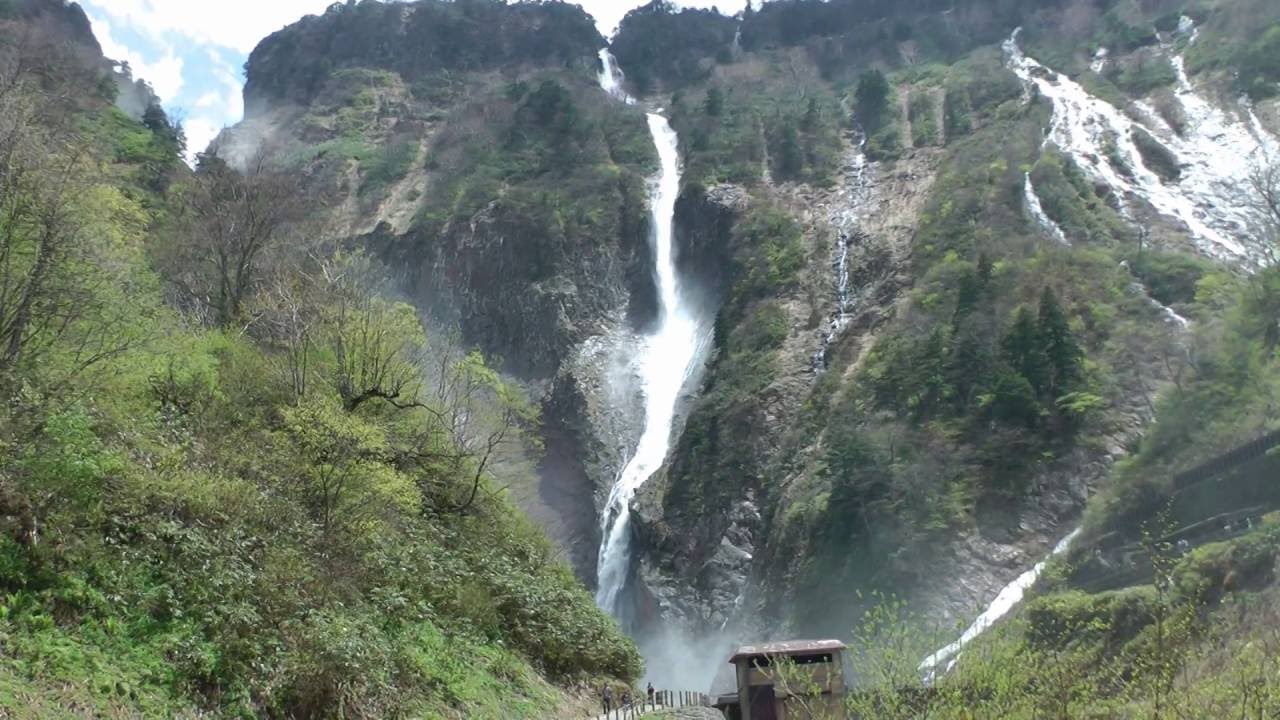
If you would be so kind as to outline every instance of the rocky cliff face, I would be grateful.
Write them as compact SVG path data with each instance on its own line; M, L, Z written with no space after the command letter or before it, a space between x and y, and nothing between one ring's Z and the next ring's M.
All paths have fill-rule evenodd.
M1091 494L1108 483L1111 466L1140 441L1158 391L1180 371L1193 295L1167 296L1161 280L1134 267L1139 244L1172 263L1196 265L1195 256L1219 257L1229 269L1250 263L1249 252L1222 259L1162 198L1108 185L1045 134L1067 122L1062 107L1017 76L1005 37L1024 21L1039 53L1057 58L1066 40L1048 34L1061 27L1091 52L1064 64L1110 104L1149 126L1169 147L1183 147L1197 132L1151 119L1153 105L1195 107L1202 96L1243 133L1255 162L1272 143L1268 104L1236 106L1227 78L1206 67L1192 83L1172 72L1195 51L1194 22L1170 5L1158 19L1126 7L1085 19L1031 6L1013 14L915 15L905 7L846 26L833 22L800 39L761 32L762 16L746 18L740 44L689 53L702 74L657 69L664 83L682 88L676 100L695 177L735 177L733 212L706 200L682 204L681 222L696 237L726 237L718 281L726 292L717 331L718 354L669 465L637 499L640 545L633 578L638 616L652 622L640 635L674 623L715 643L740 634L847 634L865 607L853 598L876 591L904 596L927 618L944 626L967 620L1071 530ZM1019 306L1035 308L1045 286L1067 305L1071 326L1093 367L1066 401L1090 404L1079 416L1048 408L1035 420L1013 421L993 408L1003 390L981 367L1006 363L1007 329ZM778 210L792 222L768 226L774 238L794 233L800 268L780 282L773 274L764 293L744 287L778 267L753 263L760 244L753 231L763 209ZM810 108L795 121L805 150L799 169L784 170L791 128L773 128L743 94ZM845 138L837 145L805 137L823 92L835 88ZM902 68L888 76L888 119L867 127L868 99L859 91L866 67ZM857 48L851 41L895 26L916 30ZM1235 10L1200 18L1206 27L1236 26ZM736 150L720 147L719 133L736 133ZM825 151L839 170L818 174ZM710 184L698 197L723 195L726 187ZM1183 167L1190 174L1197 150L1185 149ZM624 24L618 43L640 44ZM913 71L926 54L937 66ZM1241 225L1240 243L1257 243ZM835 47L850 63L832 63ZM1246 202L1220 202L1247 213ZM772 260L787 249L765 247Z
M581 9L561 3L420 2L340 4L269 37L255 50L247 66L246 120L217 140L216 152L243 165L260 157L297 168L315 194L326 199L339 241L367 249L383 261L402 289L444 333L456 327L464 343L482 350L544 400L544 456L541 486L512 488L518 499L564 548L584 578L592 578L597 541L597 498L622 463L634 405L621 363L633 333L653 314L646 180L656 162L641 112L611 101L595 87L596 53L604 42Z
M1244 142L1268 148L1275 115L1260 32L1280 19L1261 1L1203 12L1170 2L1134 4L785 2L733 19L652 4L625 21L614 46L642 101L664 106L681 138L686 182L676 215L679 268L717 315L715 356L703 386L689 399L669 463L637 496L631 598L641 633L675 625L697 632L846 633L859 616L856 592L901 593L931 619L948 623L970 616L1073 527L1086 500L1140 437L1155 395L1185 364L1183 315L1207 313L1196 284L1250 262L1250 254L1209 253L1194 205L1203 188L1223 184L1203 155L1216 141L1199 127L1210 114ZM470 2L341 5L268 38L250 60L247 121L220 141L221 151L245 161L262 150L296 167L329 202L346 238L383 258L420 306L544 395L545 453L541 485L514 492L568 551L584 580L593 578L600 502L634 446L641 420L634 371L627 361L654 308L644 182L655 166L639 108L612 101L593 82L600 39L581 12L559 3L504 5ZM1091 100L1068 103L1077 86Z

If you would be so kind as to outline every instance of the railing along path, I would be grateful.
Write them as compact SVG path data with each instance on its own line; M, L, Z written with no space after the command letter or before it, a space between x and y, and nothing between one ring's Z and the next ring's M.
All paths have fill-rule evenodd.
M613 707L607 712L591 716L596 720L628 720L650 716L660 712L690 707L710 707L710 699L708 695L692 691L664 691L656 691L652 700L646 697Z

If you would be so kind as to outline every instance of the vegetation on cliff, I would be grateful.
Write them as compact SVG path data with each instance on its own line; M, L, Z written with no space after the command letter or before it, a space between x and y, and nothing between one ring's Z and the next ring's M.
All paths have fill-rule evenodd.
M1149 93L1159 100L1176 78L1151 26L1172 38L1183 12L1196 18L1202 53L1250 18L1245 44L1263 43L1275 10L1250 1L1230 8L1129 3L991 3L963 8L934 3L775 2L741 16L739 44L726 54L694 48L686 59L702 76L662 73L685 154L691 196L726 182L744 187L751 199L722 241L729 256L716 335L718 351L665 477L655 484L654 561L703 592L720 569L712 559L734 520L725 510L747 502L765 518L733 537L751 536L750 587L759 584L764 615L802 634L845 631L867 603L832 609L829 594L876 589L906 593L936 577L937 548L958 536L1010 540L1023 534L1022 517L1070 519L1096 485L1109 485L1105 463L1120 455L1155 409L1148 400L1167 383L1187 380L1190 365L1171 311L1198 318L1218 317L1231 275L1166 236L1158 248L1117 211L1118 202L1043 138L1051 110L1006 69L1000 44L1021 24L1023 46L1120 106ZM830 212L820 188L836 179L851 145L864 139L866 156L885 165L876 180L905 188L925 176L934 182L917 215L877 205L909 226L909 248L881 248L879 238L855 238L854 288L886 284L882 295L859 296L850 331L827 352L828 369L809 381L798 379L795 337L820 331L833 239L813 230L812 216ZM620 45L673 24L677 14L654 4L618 35ZM1157 137L1138 136L1143 161L1174 183L1182 171ZM1028 186L1071 245L1058 245L1027 208ZM1113 51L1102 75L1088 70L1097 47ZM894 251L909 259L896 278L888 268ZM1162 113L1177 120L1167 97ZM1219 67L1244 62L1234 55Z
M249 120L191 172L181 165L182 131L154 105L132 115L112 107L114 80L76 27L40 47L40 64L5 62L0 91L0 252L0 527L0 705L174 715L541 717L562 699L562 688L601 675L634 679L639 656L492 477L531 485L542 434L536 405L500 369L549 386L586 339L616 328L623 311L641 328L652 308L644 182L655 162L641 109L611 100L593 84L601 38L583 11L563 2L426 1L408 4L347 1L271 36L248 64ZM613 46L634 90L661 102L680 135L690 214L716 196L740 198L718 237L680 238L717 286L716 353L666 472L657 478L665 567L698 593L730 524L757 512L751 572L769 594L758 604L765 621L804 632L845 632L865 610L885 621L875 591L927 588L956 537L1019 541L1029 508L1068 523L1095 482L1110 486L1089 515L1089 539L1170 502L1168 477L1275 423L1277 274L1270 268L1246 279L1140 232L1067 156L1042 143L1050 109L1006 70L998 43L1022 22L1028 47L1117 104L1147 92L1174 128L1170 69L1157 43L1185 10L1203 24L1204 40L1186 52L1193 72L1241 72L1236 86L1262 99L1274 88L1275 19L1260 0L1241 0L1239 11L1174 3L773 2L734 19L656 1L628 15ZM911 689L871 695L877 717L918 714L923 696L936 711L1034 717L1077 710L1120 715L1169 706L1171 677L1230 646L1249 685L1275 668L1231 636L1208 634L1236 599L1226 577L1264 584L1277 540L1272 527L1168 561L1155 585L1090 595L1063 569L1021 620L980 647L932 694L917 692L919 652L886 683ZM848 331L812 357L829 319L832 239L820 231L860 142L901 195L883 204L894 240L850 244L860 296ZM1173 183L1182 171L1156 136L1134 136L1145 161ZM1187 707L1206 707L1231 678L1209 672L1187 684ZM1098 45L1126 54L1101 73L1084 70ZM1066 240L1063 244L1029 211L1028 187ZM30 22L32 2L0 2L0 17ZM1191 340L1170 317L1175 310L1198 321ZM1153 414L1158 421L1145 440L1121 448ZM1110 480L1104 465L1131 449Z
M209 156L191 173L180 164L178 130L154 114L144 126L111 107L114 84L60 36L42 41L6 44L0 60L0 253L0 392L0 610L5 657L0 662L0 707L42 716L65 712L296 717L540 717L564 699L560 687L600 674L632 679L640 669L635 648L595 606L544 536L517 512L490 479L490 468L536 449L537 414L522 394L446 333L427 334L415 309L388 296L384 270L364 256L327 244L292 175L259 164L242 173ZM5 24L0 33L31 38L29 26Z
M557 66L592 57L603 42L591 19L579 6L559 1L508 4L499 0L420 0L408 6L349 0L333 4L323 15L309 16L260 42L247 63L257 72L250 73L246 87L247 102L288 99L305 105L313 100L333 74L348 68L374 68L395 71L427 87L436 82L447 82L449 73L504 68L523 64Z

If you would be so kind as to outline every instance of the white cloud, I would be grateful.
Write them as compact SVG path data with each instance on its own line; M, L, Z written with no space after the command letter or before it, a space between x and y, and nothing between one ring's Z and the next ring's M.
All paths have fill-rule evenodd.
M234 69L224 62L220 62L213 67L213 73L224 86L226 100L225 105L225 110L228 116L238 118L243 116L243 105L242 84Z
M598 27L603 35L611 35L627 12L646 3L649 0L579 0L579 4L596 19ZM745 6L745 0L676 0L676 6L683 7L709 8L715 6L722 12L728 14L736 13Z
M158 39L168 33L174 33L199 43L229 47L247 54L264 37L307 14L323 12L333 1L329 0L93 0L89 4L110 16L114 21L127 24L132 28Z
M164 48L164 55L160 60L153 62L147 61L141 54L115 41L111 34L110 23L97 18L93 22L94 32L105 54L110 59L128 63L134 78L145 80L151 84L156 94L163 103L168 103L175 99L182 89L184 82L183 71L184 63L169 46Z
M222 126L203 118L194 118L187 121L183 127L187 138L188 160L193 161L196 154L204 151L222 130Z
M185 127L191 152L202 151L224 126L238 122L243 114L242 79L236 66L264 37L310 13L322 13L334 0L81 0L92 20L95 33L108 58L128 62L135 77L148 81L169 110L184 103L193 110L186 119ZM602 32L609 35L627 12L648 0L580 0L581 5L595 18ZM716 7L730 14L743 8L745 0L676 0L679 5L689 7ZM139 41L126 46L112 37L112 27L129 29L124 35ZM160 56L159 60L150 61L145 58Z
M99 9L118 22L157 38L167 33L174 33L199 43L231 48L247 54L266 36L308 14L322 13L334 0L92 0L88 4ZM608 35L628 11L648 0L581 0L580 4L597 19L600 30ZM742 9L746 0L686 0L676 4L686 7L717 7L723 12L734 13Z

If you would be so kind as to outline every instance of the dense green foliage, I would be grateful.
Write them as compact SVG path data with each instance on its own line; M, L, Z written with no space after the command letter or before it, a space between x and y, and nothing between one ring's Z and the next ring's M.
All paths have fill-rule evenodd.
M734 278L728 298L716 321L716 345L722 350L714 363L676 451L672 472L687 480L672 488L665 501L666 512L673 516L695 516L716 506L738 477L762 457L753 431L760 395L775 380L780 348L790 332L786 312L768 297L778 289L795 288L806 259L800 229L793 219L777 208L758 207L735 228L730 274Z
M673 96L672 122L681 135L687 177L700 186L724 182L754 185L762 180L766 171L773 180L806 182L815 185L829 185L838 167L842 133L846 124L837 98L817 82L798 86L788 80L782 58L765 61L769 69L753 76L749 83L717 78L710 80L701 93L679 91Z
M913 141L928 147L943 140L935 125L918 128L940 114L946 126L945 154L915 231L911 288L861 357L834 353L836 364L815 383L781 453L729 473L735 480L752 471L789 477L786 486L762 482L766 503L775 502L768 540L796 608L783 612L811 633L841 632L863 602L835 612L823 600L833 588L880 588L903 592L928 578L928 558L940 542L975 527L990 527L1029 503L1037 503L1044 477L1070 471L1081 455L1094 452L1133 408L1132 389L1170 371L1177 352L1135 280L1166 302L1190 304L1207 266L1180 254L1142 250L1132 229L1070 160L1041 144L1049 110L1044 103L1023 104L1018 81L1001 68L999 52L982 49L949 68L920 67L888 76L869 70L850 89L858 124L890 128L885 137L900 137L903 118L880 119L897 112L899 92L909 92ZM1023 201L1028 173L1047 213L1063 228L1073 248L1057 245L1031 220ZM701 471L680 476L695 489L671 488L682 502L717 496L713 465L703 460ZM744 446L724 445L728 456L757 462ZM727 366L715 366L711 388L719 386ZM695 414L688 433L708 436ZM734 415L750 419L750 405Z
M206 155L194 174L179 171L177 132L160 114L135 124L67 77L31 77L27 68L78 62L55 42L23 48L52 54L42 60L0 52L0 208L0 239L6 260L0 273L0 513L1 709L46 716L65 711L112 715L276 717L543 717L564 698L557 686L602 674L630 680L640 671L635 648L600 611L542 534L514 509L491 477L495 467L528 473L524 458L537 453L537 412L517 389L445 333L428 336L414 307L387 299L377 264L313 240L305 201L287 175L262 166L241 173ZM394 177L404 162L387 153L383 175Z
M411 4L406 14L404 5L350 1L333 4L323 15L307 17L261 41L249 58L246 96L249 100L290 99L306 105L317 96L333 72L353 67L375 67L426 80L459 71L491 69L520 63L547 64L590 63L603 41L590 18L580 7L560 1L507 4L498 0L422 0Z
M1089 517L1089 527L1098 533L1131 524L1133 518L1151 515L1169 500L1175 474L1275 428L1274 405L1280 377L1274 316L1280 307L1280 274L1272 267L1243 282L1217 272L1205 272L1196 283L1196 302L1205 307L1226 307L1221 317L1210 315L1199 325L1180 380L1160 401L1158 421L1133 456L1119 466L1115 486L1098 500Z
M966 647L953 670L922 686L918 661L955 635L953 631L927 632L901 602L879 598L855 631L856 648L851 661L864 689L849 696L849 711L859 717L902 718L932 717L949 718L994 717L1008 718L1081 717L1133 718L1268 717L1280 709L1280 686L1276 682L1280 644L1274 623L1280 610L1280 593L1274 573L1280 547L1280 532L1274 522L1235 541L1210 544L1178 557L1169 547L1154 564L1160 575L1155 584L1093 594L1062 588L1036 597L1021 612Z
M637 92L647 95L659 87L670 91L705 79L716 63L730 61L737 22L712 10L696 9L680 9L665 0L653 0L647 4L628 13L620 25L611 50L622 67L629 68L627 78Z
M626 283L648 276L643 179L655 165L641 111L605 97L591 81L600 37L582 10L562 2L427 1L407 5L347 1L266 39L248 63L250 114L282 109L280 168L252 163L242 172L208 155L190 176L178 164L182 130L150 107L139 124L90 91L85 106L41 108L38 93L0 94L0 122L23 130L0 175L1 232L13 246L0 299L0 642L0 708L87 704L105 715L544 717L562 697L559 686L603 675L634 679L638 656L499 489L493 468L526 480L538 451L538 413L481 351L515 350L502 367L543 381L630 296L637 316L649 298ZM1250 27L1232 36L1218 5L1132 2L779 0L734 19L656 1L628 15L613 46L634 90L664 107L681 136L689 200L717 183L737 183L746 200L725 239L715 357L667 472L662 543L719 547L725 509L746 497L763 513L758 571L784 576L791 594L765 601L798 630L824 631L875 602L852 594L831 611L831 595L853 588L913 590L938 546L976 528L1016 536L1013 519L1062 478L1099 459L1160 382L1172 382L1157 424L1090 520L1102 532L1168 500L1163 478L1274 422L1280 279L1268 269L1246 282L1177 251L1151 249L1070 159L1042 144L1049 113L1005 68L997 43L1025 21L1027 47L1118 105L1145 93L1177 129L1172 70L1151 27L1170 32L1185 9L1204 25L1204 40L1188 50L1193 71L1240 71L1239 85L1259 98L1274 90L1276 29L1251 0ZM1150 650L1168 637L1190 649L1232 570L1263 578L1276 544L1273 529L1233 544L1200 548L1168 571L1173 583L1094 595L1067 588L1034 602L1021 624L928 693L918 692L918 654L869 701L868 717L918 716L922 697L936 716L1145 715L1183 655ZM904 225L897 258L859 258L881 292L813 378L788 354L824 329L831 240L813 231L849 144L859 138L893 183L936 180L918 212L886 206ZM414 307L389 299L380 263L325 241L309 191L355 228L376 217L367 243L464 332L467 342L425 328ZM1184 352L1142 292L1203 322L1192 353ZM1144 163L1172 182L1181 170L1157 137L1135 135ZM1051 242L1027 214L1027 178L1072 247ZM1097 46L1130 55L1099 77L1082 70ZM1275 673L1266 656L1240 671Z

